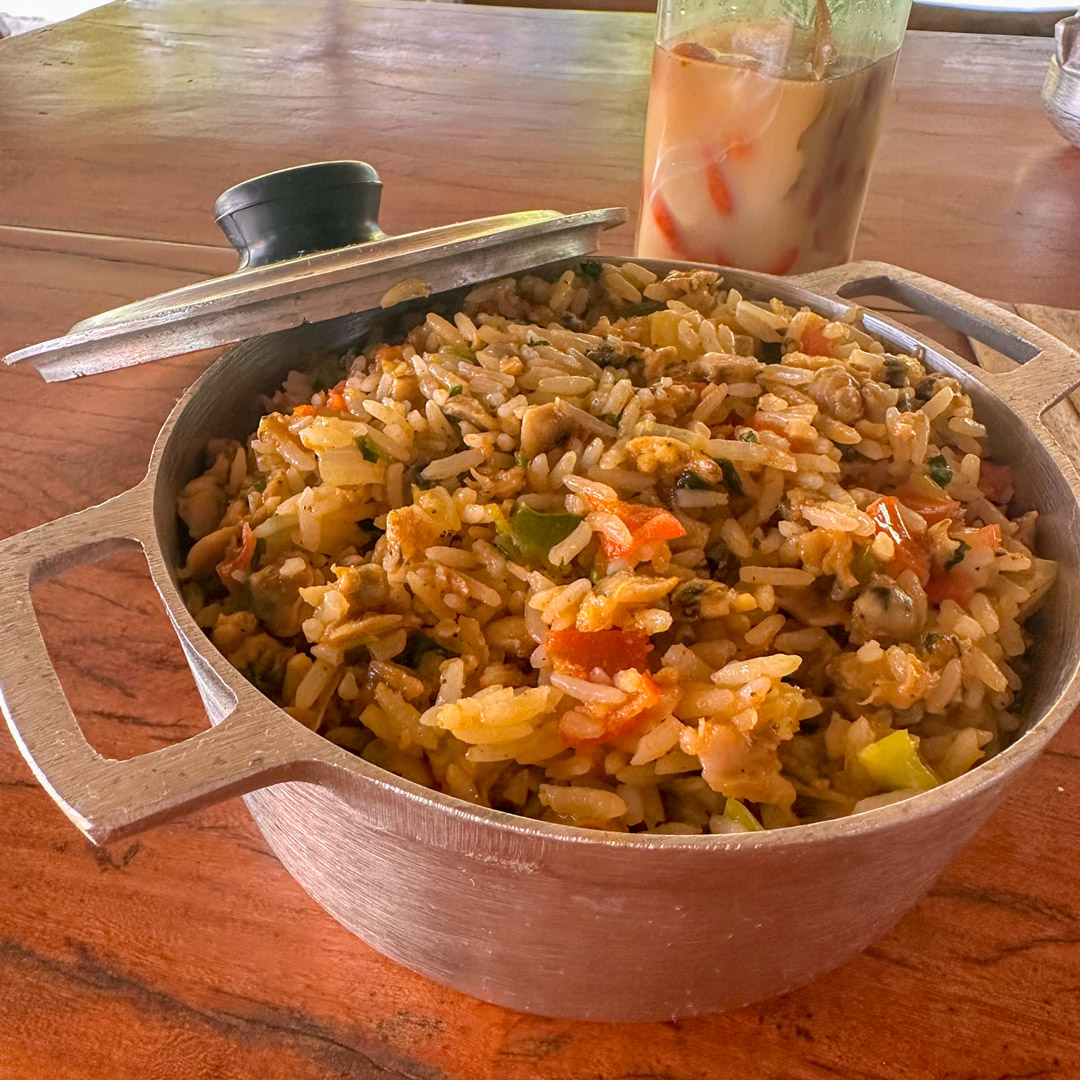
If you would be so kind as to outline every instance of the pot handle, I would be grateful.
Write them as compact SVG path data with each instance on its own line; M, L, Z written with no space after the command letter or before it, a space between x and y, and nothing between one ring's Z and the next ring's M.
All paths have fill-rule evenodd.
M303 778L308 763L303 736L313 734L298 724L282 724L283 715L244 683L240 695L230 692L233 709L219 724L182 742L127 760L106 759L87 742L69 705L45 647L30 596L30 586L67 568L103 559L114 552L150 542L143 523L150 494L144 482L121 496L0 541L0 704L17 745L40 782L78 828L96 844L120 838L195 808L283 780Z
M1052 335L999 305L918 273L881 262L860 261L788 278L794 283L813 292L845 300L867 295L883 296L903 304L993 348L1020 366L1011 371L994 373L965 362L964 366L1026 420L1033 421L1080 386L1080 355Z

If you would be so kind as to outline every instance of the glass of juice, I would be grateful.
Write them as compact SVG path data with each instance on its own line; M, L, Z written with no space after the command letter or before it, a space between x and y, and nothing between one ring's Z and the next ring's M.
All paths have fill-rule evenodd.
M804 271L842 263L851 256L895 64L911 0L660 0L646 131L642 204L637 243L638 256L706 262L778 274Z

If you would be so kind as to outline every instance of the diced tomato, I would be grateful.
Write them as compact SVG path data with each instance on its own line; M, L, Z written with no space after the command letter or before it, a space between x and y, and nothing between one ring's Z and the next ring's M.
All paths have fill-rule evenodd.
M552 631L545 642L545 652L554 663L579 667L587 672L599 667L612 678L620 671L633 668L643 672L646 667L646 658L652 647L648 635L642 632L613 629L588 632L569 629Z
M598 745L641 732L653 718L652 712L661 700L660 689L647 673L642 673L639 689L630 695L626 702L612 710L599 714L597 709L583 708L592 722L587 725L589 735L575 725L573 712L566 715L559 722L560 737L569 746L577 748ZM594 733L598 724L601 729L599 734Z
M242 529L241 542L237 551L231 559L227 559L218 564L217 569L220 578L227 584L234 582L233 574L237 572L246 573L251 565L255 551L257 540L248 523L244 522Z
M968 543L973 547L986 547L994 550L1001 545L1002 539L1001 527L997 524L991 524L974 531L968 538Z
M335 390L330 393L327 398L326 407L331 410L341 412L346 411L347 407L346 401L343 395L339 392Z
M734 206L732 195L720 163L711 159L706 161L706 178L707 188L711 200L718 213L723 216L728 216L732 213Z
M824 329L829 323L822 317L815 314L808 317L801 335L801 342L800 349L806 355L833 357L832 348L835 340L824 335Z
M775 263L764 272L771 274L780 276L788 273L794 265L799 255L799 246L793 245L783 252Z
M753 141L736 139L729 143L724 152L724 156L739 161L745 160L752 156L754 147Z
M978 485L983 494L991 501L1000 504L1006 503L1011 496L1014 490L1013 470L1008 466L998 465L988 461L982 461L980 468L980 473Z
M894 492L895 497L907 507L919 514L931 525L947 518L951 518L960 507L960 503L947 497L920 490L909 485L905 485Z
M663 508L620 502L614 511L635 536L648 532L645 542L663 539L672 539L685 535L686 530L671 513Z
M668 511L661 508L620 502L610 509L627 527L632 536L629 545L621 544L602 533L600 539L605 555L610 559L631 557L646 545L684 536L687 532L676 517Z
M899 510L899 500L894 496L885 496L876 500L867 508L867 512L873 519L878 532L884 532L893 540L895 551L894 557L889 566L891 571L898 574L907 569L913 570L925 586L929 578L931 562L930 556L918 537L912 536L904 523Z
M298 416L313 416L317 411L315 406L310 404L297 405L293 410L293 415Z
M927 598L930 603L939 606L946 600L951 599L963 606L969 604L977 590L970 574L958 567L941 575L932 577L925 587Z

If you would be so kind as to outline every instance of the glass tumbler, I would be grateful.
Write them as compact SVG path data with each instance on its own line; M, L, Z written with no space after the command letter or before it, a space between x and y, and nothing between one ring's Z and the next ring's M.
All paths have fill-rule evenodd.
M638 256L699 261L781 274L831 266L850 259L889 90L911 0L660 0L646 131L642 206L637 242Z

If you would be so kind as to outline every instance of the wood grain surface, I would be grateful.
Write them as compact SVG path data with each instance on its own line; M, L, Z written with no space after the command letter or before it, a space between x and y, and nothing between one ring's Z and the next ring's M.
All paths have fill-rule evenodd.
M0 735L0 1079L5 1080L430 1080L624 1080L942 1078L961 1080L1080 1076L1080 780L1080 729L1072 723L927 898L870 951L800 991L733 1013L664 1024L604 1025L534 1019L471 1000L397 967L336 926L273 860L239 801L205 811L104 851L84 842L34 780L5 732ZM372 161L386 180L384 227L400 230L526 206L635 205L651 34L648 15L319 0L133 0L0 46L0 353L54 335L98 310L228 269L234 263L208 213L220 189L262 171L318 158L359 157ZM1039 40L911 35L905 47L857 253L910 266L985 295L1039 305L1078 306L1080 157L1047 124L1037 99L1049 47ZM47 387L29 370L0 371L6 422L0 430L0 534L6 535L112 495L140 479L158 426L209 354ZM140 559L128 554L36 587L34 599L66 689L95 746L118 757L144 752L205 727L193 686ZM608 237L609 251L630 250L630 228Z

